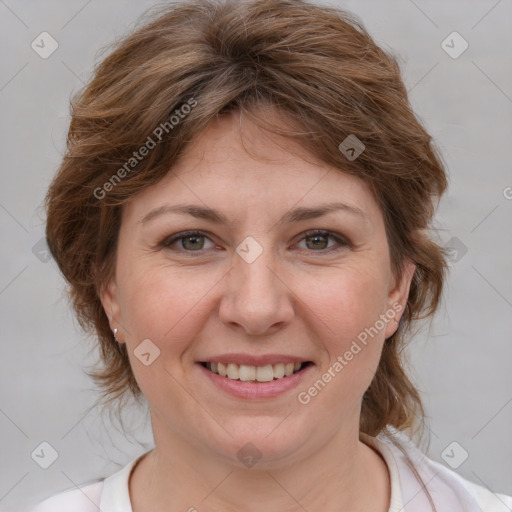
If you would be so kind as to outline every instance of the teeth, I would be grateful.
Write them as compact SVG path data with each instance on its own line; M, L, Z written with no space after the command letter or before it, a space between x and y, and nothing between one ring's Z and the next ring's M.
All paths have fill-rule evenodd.
M234 380L238 380L239 378L239 369L238 365L232 364L228 364L227 369L227 377Z
M273 380L274 378L273 368L272 365L268 365L264 366L258 367L256 369L256 380L259 382L268 382Z
M240 365L239 370L239 379L242 381L251 381L256 380L256 367L252 366L242 365Z
M282 363L278 363L273 366L273 373L275 378L283 378L285 374L285 365Z
M302 363L279 363L272 365L259 366L239 365L231 363L226 364L220 363L207 363L207 368L223 377L235 380L239 380L247 382L253 381L262 382L269 382L275 379L280 379L291 375L302 367Z
M219 375L223 377L227 377L227 365L225 365L222 363L218 363L218 371Z

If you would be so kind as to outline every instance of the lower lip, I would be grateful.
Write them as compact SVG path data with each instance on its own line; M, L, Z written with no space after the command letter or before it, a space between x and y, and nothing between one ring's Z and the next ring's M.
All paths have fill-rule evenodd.
M196 363L205 376L223 391L238 398L249 399L254 400L275 398L298 386L305 376L311 369L313 365L310 364L300 371L289 376L267 382L249 382L229 379L212 372L199 363Z

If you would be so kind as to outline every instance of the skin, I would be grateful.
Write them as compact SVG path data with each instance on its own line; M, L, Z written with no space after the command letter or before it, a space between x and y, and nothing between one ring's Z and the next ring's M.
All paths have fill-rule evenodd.
M405 307L414 267L409 261L405 273L396 280L392 274L383 216L366 183L316 160L291 141L267 134L237 113L216 120L198 137L163 181L147 189L123 208L115 275L101 293L103 306L120 343L126 343L135 377L150 406L155 447L133 470L129 487L134 512L177 510L268 511L388 511L390 496L390 475L379 454L359 440L361 400L377 368L384 341L398 328L392 319L306 406L298 402L297 394L308 389L350 346L356 336L394 306ZM257 401L235 398L222 392L200 372L196 363L215 355L234 352L261 355L272 353L295 355L314 364L303 384L277 398ZM224 225L186 215L163 213L143 223L141 219L159 206L185 203L207 206L223 213L230 222ZM333 201L346 203L362 210L367 220L342 209L320 217L281 225L277 221L292 208L317 206ZM248 235L256 239L264 252L249 264L234 251ZM133 354L144 339L150 339L161 351L153 363L146 367ZM262 455L257 464L249 469L238 459L237 452L250 441ZM186 230L202 230L206 238L178 240L167 247L160 242ZM351 242L341 246L336 238L305 235L313 229L327 230Z

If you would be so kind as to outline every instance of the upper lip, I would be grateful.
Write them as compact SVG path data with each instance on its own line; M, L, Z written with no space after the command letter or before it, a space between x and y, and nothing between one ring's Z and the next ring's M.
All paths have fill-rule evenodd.
M280 363L304 363L310 361L309 359L296 356L281 354L270 354L257 356L253 355L231 353L233 354L223 354L206 358L200 361L201 362L233 364L252 366L259 366L272 365Z

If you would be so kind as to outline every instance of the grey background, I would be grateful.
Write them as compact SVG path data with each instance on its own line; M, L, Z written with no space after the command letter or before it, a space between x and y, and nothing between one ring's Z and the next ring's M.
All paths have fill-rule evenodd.
M511 217L512 209L511 138L512 132L511 1L462 1L362 0L332 3L356 12L379 44L399 55L413 106L440 147L450 176L450 190L441 202L436 219L439 243L459 248L453 259L444 301L433 324L421 332L409 348L414 378L422 391L429 416L430 457L443 463L442 451L454 441L460 444L447 451L456 462L467 450L469 457L455 471L496 492L512 494L512 347ZM46 262L36 246L44 234L44 216L40 205L64 149L69 98L89 76L103 46L123 34L154 1L27 1L0 0L1 71L0 80L2 186L0 190L0 219L2 234L0 276L1 339L0 450L0 509L14 509L31 498L38 500L65 488L108 475L151 446L152 439L146 410L128 409L127 435L98 411L89 409L97 395L82 368L94 362L93 340L85 340L72 317L63 293L64 285L53 260ZM58 40L59 48L47 59L40 58L30 44L44 30ZM458 59L452 59L440 45L452 31L458 31L470 45ZM30 456L42 441L48 441L58 453L58 459L45 471Z

